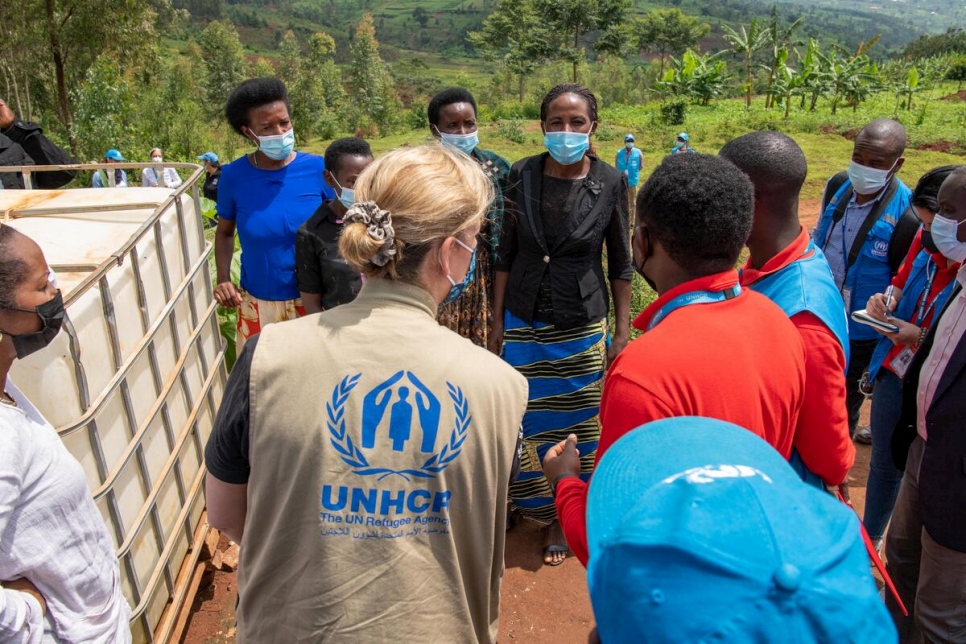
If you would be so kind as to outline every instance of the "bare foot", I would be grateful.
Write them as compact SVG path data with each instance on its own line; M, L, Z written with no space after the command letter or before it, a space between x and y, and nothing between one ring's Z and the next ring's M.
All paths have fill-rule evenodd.
M561 527L558 521L555 521L547 527L546 534L546 539L544 549L544 561L545 565L554 566L560 565L566 558L569 549Z

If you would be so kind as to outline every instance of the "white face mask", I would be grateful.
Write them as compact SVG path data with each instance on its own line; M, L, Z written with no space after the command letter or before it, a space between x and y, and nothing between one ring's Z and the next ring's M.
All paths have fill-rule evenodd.
M932 239L939 250L949 261L960 263L966 261L966 242L958 241L958 228L964 222L958 222L936 213L931 227Z
M151 161L155 163L159 163L163 160L161 156L152 156L151 159Z
M847 173L850 181L855 192L860 195L872 195L876 194L885 187L893 170L895 163L889 169L883 170L877 169L862 165L853 160L850 164Z

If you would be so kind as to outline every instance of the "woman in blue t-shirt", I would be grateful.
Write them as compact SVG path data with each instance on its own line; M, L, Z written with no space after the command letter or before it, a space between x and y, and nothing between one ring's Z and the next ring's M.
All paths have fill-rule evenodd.
M295 136L289 113L287 91L283 82L276 78L255 78L244 82L233 91L226 104L227 120L234 130L257 146L256 150L223 167L217 202L218 221L215 248L217 279L214 297L222 306L239 309L236 338L236 353L240 352L248 338L260 331L263 325L295 318L305 314L295 276L295 240L297 230L316 210L323 201L335 198L334 191L324 183L324 160L318 156L295 151ZM229 276L236 229L242 249L240 285L233 284Z

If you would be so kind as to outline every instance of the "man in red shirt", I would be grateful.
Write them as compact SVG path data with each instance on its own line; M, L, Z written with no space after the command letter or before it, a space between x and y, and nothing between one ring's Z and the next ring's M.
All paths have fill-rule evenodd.
M751 256L740 272L740 284L767 296L787 314L802 337L806 353L806 372L804 400L795 433L792 464L806 480L818 485L837 486L844 484L855 457L855 448L849 436L845 376L848 357L848 322L843 301L821 249L813 244L808 233L801 225L798 214L799 195L807 174L805 155L795 141L780 132L758 131L733 139L722 148L718 155L735 164L752 182L755 192L754 224L747 243Z
M791 455L795 430L805 389L805 352L801 338L785 314L764 296L740 287L735 264L752 228L753 188L747 177L728 161L714 156L694 154L667 156L639 193L633 244L635 267L660 296L633 322L644 334L628 345L611 366L605 382L601 404L602 431L597 451L597 459L622 435L652 420L681 416L700 416L729 421L762 437L787 459ZM570 548L583 563L587 561L585 510L587 487L578 476L581 467L573 435L550 450L544 460L544 472L555 491L558 514Z

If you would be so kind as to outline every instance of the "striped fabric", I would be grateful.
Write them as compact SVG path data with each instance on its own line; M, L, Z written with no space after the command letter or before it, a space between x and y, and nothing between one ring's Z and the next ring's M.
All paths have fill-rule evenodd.
M572 433L577 436L582 465L582 478L588 481L594 462L600 433L599 408L606 362L606 319L573 329L559 330L550 324L535 322L530 325L507 311L505 319L503 358L527 378L530 387L528 406L523 422L524 445L520 473L509 489L513 507L528 518L544 523L556 520L556 512L550 488L542 473L541 460L549 449Z

